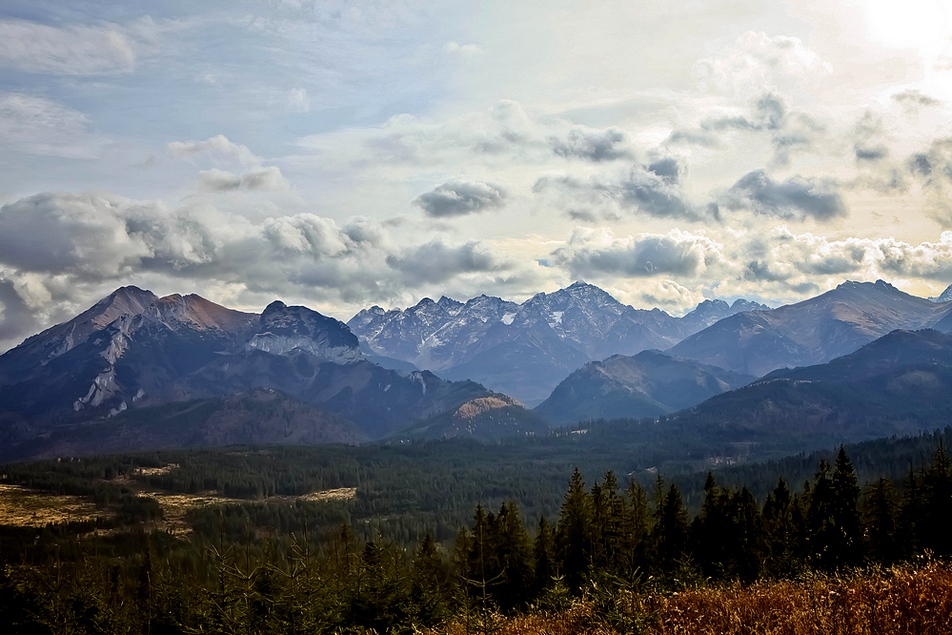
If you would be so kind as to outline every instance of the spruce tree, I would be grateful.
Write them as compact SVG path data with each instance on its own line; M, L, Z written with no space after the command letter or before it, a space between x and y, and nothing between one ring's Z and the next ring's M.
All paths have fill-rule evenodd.
M579 470L576 467L571 478L569 487L562 505L556 533L556 546L561 566L561 570L565 577L565 582L572 591L578 592L588 574L591 549L591 503Z

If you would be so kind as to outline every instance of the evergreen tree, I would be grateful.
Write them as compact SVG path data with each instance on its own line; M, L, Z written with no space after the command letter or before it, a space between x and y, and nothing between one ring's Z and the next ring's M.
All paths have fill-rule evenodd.
M566 584L572 590L578 593L588 574L591 549L591 503L579 470L576 467L571 478L569 488L564 499L556 532L556 547Z
M689 533L688 518L681 494L676 485L672 484L662 498L657 508L657 517L654 529L653 542L655 546L657 555L657 565L662 572L669 573L675 570L685 555L688 545L688 537Z
M632 578L639 572L646 572L652 564L652 553L650 541L653 527L653 519L647 493L643 487L634 481L630 481L626 491L626 499L623 508L623 514L619 563L623 566L622 575L627 578Z
M533 549L535 566L534 571L534 595L538 596L549 587L557 573L555 558L555 535L553 529L546 520L544 516L540 516L537 532L534 540Z
M775 488L768 496L763 508L762 521L764 536L764 574L774 578L784 578L794 575L798 568L796 555L797 551L798 528L795 522L795 517L800 517L786 480L781 478Z
M881 477L874 483L868 486L863 507L864 522L867 528L868 549L872 558L885 565L891 565L901 557L901 546L898 533L898 524L899 502L895 487L891 481Z
M496 517L490 542L493 565L492 570L500 579L492 588L492 594L498 606L505 611L525 607L531 596L534 579L532 563L532 546L517 505L513 502L507 502L502 505L499 513Z
M952 465L944 446L940 443L923 478L925 505L921 519L922 524L921 531L922 545L940 556L952 555L952 503Z
M860 490L854 467L843 447L841 445L836 458L832 479L833 504L832 509L832 520L836 530L833 535L834 541L832 545L838 566L856 566L862 562L864 555L864 547L862 525L858 506Z
M448 618L450 614L449 597L449 578L443 559L436 542L431 533L427 532L417 549L411 567L409 596L412 616L415 623L424 626L433 626Z

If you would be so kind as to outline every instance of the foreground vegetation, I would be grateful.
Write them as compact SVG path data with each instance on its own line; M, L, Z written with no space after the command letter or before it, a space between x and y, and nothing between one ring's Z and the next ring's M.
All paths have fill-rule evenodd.
M151 529L164 513L154 498L135 493L126 461L100 479L93 463L67 463L58 476L31 466L14 466L7 475L37 487L44 478L66 490L92 489L116 512L108 519L1 531L0 622L22 633L232 633L409 632L424 627L469 632L686 632L741 632L750 624L762 624L751 632L796 633L822 624L822 632L898 632L885 621L898 617L927 633L934 623L949 624L949 569L944 563L952 552L952 465L941 442L926 465L908 471L898 482L882 477L863 484L843 447L832 462L821 458L811 479L795 490L781 477L761 503L747 486L722 486L711 472L704 481L702 501L692 518L678 485L657 476L645 486L634 479L622 486L611 470L590 488L576 469L555 518L542 514L529 527L517 502L505 501L494 512L478 504L469 521L442 544L428 531L416 543L378 534L363 538L349 521L327 530L328 506L343 515L360 504L359 500L302 500L221 505L188 512L194 531L186 535ZM190 488L198 473L167 468L139 469L139 476ZM323 479L338 467L317 465L309 478ZM121 523L140 519L131 531ZM274 483L289 479L271 472Z
M594 594L575 601L569 608L554 612L539 611L510 617L496 615L486 622L488 627L458 619L424 633L428 635L445 634L460 635L489 630L499 635L621 635L635 633L646 635L722 635L731 633L769 635L945 635L952 624L952 567L933 561L926 561L884 569L872 568L835 575L826 574L812 575L798 580L764 581L745 586L736 583L687 589L669 594L644 592L616 591L609 599L607 611L605 598Z

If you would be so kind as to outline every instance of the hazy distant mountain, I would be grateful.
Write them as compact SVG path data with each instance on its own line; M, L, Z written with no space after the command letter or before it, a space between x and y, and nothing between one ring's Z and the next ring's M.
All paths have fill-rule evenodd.
M646 349L665 348L725 317L739 312L767 307L743 300L730 305L720 300L705 301L694 311L681 318L675 318L658 309L641 310L622 304L593 284L577 283L551 294L539 293L520 305L493 297L480 296L463 303L444 297L435 302L427 298L413 307L388 311L375 307L361 311L348 322L351 329L377 354L403 360L451 379L472 379L530 404L542 402L564 377L586 362L618 354L634 354Z
M866 439L893 434L903 434L947 424L952 414L952 336L933 330L894 331L850 354L820 365L777 371L747 386L714 397L689 410L672 416L669 423L683 427L689 435L692 428L718 429L728 433L737 441L785 438L818 438L837 441Z
M343 323L303 307L290 307L275 301L260 315L235 312L193 295L158 298L149 291L128 287L118 290L76 318L33 337L0 357L0 436L8 442L21 441L63 426L115 416L124 411L190 400L203 400L270 388L356 424L356 435L362 438L383 438L418 421L452 410L473 399L492 396L492 392L473 382L448 382L426 372L401 373L370 363L360 350L357 339Z
M738 372L759 376L779 368L818 364L849 353L895 329L918 329L934 327L944 330L952 330L952 323L942 320L952 313L952 304L936 304L925 299L909 295L882 281L874 283L847 282L826 293L802 302L770 310L745 312L724 319L678 343L669 350L672 355L692 359Z
M603 361L589 363L572 373L555 388L550 397L534 410L537 415L555 424L565 424L583 420L656 417L695 405L713 396L749 383L756 378L688 360L679 359L654 350L642 352L634 356L612 356Z

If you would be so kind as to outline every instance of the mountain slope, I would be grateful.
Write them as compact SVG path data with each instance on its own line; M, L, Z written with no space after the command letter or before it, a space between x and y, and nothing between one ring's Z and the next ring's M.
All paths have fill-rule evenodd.
M656 417L695 405L713 396L746 384L755 379L715 367L672 357L657 351L644 351L634 356L613 356L603 361L590 363L577 370L560 383L548 398L534 410L537 415L555 424L567 424L583 420Z
M793 438L814 438L837 442L867 439L894 434L904 434L945 424L952 415L952 336L932 330L918 331L894 331L851 354L820 365L777 371L747 386L714 397L689 410L669 417L667 424L678 426L686 432L720 430L738 440Z
M330 414L316 407L273 391L261 389L222 397L165 404L128 411L107 419L57 427L42 435L17 442L4 444L0 450L0 461L25 457L48 458L88 454L92 448L96 453L243 444L356 443L367 439L352 422Z
M938 326L952 330L952 322L941 320L952 313L952 304L938 304L902 292L884 281L873 283L847 282L828 292L805 301L771 310L741 313L724 319L682 341L668 350L672 355L692 359L742 373L760 376L776 369L822 363L854 351L864 345L897 329L913 330Z

